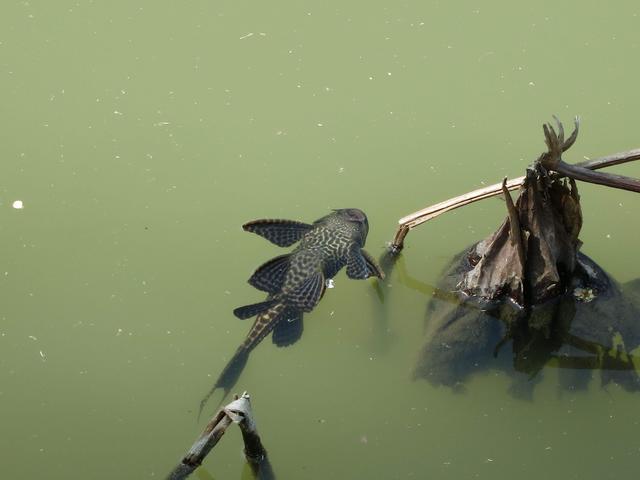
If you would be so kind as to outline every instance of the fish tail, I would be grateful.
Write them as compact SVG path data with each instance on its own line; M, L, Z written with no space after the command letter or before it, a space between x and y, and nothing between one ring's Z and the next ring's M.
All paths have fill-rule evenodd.
M220 401L220 405L222 403L238 380L247 362L250 351L242 346L237 349L237 350L233 356L226 365L213 386L201 401L199 409L198 418L199 419L206 404L213 394L219 389L223 389L223 395Z
M198 418L199 418L206 404L213 394L219 389L223 389L223 395L218 406L222 403L236 383L245 367L250 353L257 344L271 332L283 316L286 306L282 303L268 301L263 303L270 303L274 306L259 314L244 342L240 345L233 356L226 365L214 385L200 403Z

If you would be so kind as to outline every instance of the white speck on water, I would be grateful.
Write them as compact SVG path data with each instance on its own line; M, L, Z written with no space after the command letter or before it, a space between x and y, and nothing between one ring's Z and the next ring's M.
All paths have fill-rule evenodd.
M252 32L248 33L238 38L241 40L248 38L253 36L254 34L255 33Z
M29 335L28 338L32 340L37 341L37 337L33 336L34 335Z
M343 167L339 167L338 172L340 174L344 172L345 168Z
M115 110L114 109L113 114L116 115L122 116L123 114L123 113L117 110Z
M116 334L116 336L119 336L123 333L123 329L122 328L118 328Z
M319 127L323 127L325 125L322 123L317 123L318 128Z
M43 352L42 350L39 351L40 356L44 362L45 360L46 362L46 356Z
M335 287L333 279L327 279L325 283L326 287L329 288L333 288Z
M23 209L24 207L23 201L19 200L16 200L12 202L12 207L15 209Z
M611 234L607 234L604 236L608 239L610 239L611 238Z
M532 81L531 81L527 84L530 86L535 86L535 83Z

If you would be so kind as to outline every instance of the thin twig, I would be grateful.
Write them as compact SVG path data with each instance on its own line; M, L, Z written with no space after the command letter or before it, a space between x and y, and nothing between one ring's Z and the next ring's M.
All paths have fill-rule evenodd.
M433 205L404 217L399 220L400 228L406 228L410 229L447 212L478 201L496 196L503 193L503 183L501 182L479 189L475 190ZM522 176L506 182L505 186L509 191L517 189L521 187L526 177Z
M617 153L595 159L574 164L580 167L592 170L598 170L598 169L621 164L640 159L640 149L636 149Z

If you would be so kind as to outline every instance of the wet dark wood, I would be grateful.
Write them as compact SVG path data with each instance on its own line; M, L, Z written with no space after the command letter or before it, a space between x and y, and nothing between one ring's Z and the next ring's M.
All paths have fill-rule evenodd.
M235 422L241 430L245 448L244 447L245 456L256 478L260 480L274 480L275 476L267 456L267 452L257 432L249 400L249 396L246 392L240 397L236 396L234 400L215 414L181 461L171 472L167 477L168 480L183 480L190 476L202 463L204 459L220 440L230 425Z
M208 423L204 430L190 448L188 452L181 461L168 476L168 480L182 480L190 476L193 471L201 465L206 456L220 440L228 427L232 422L231 418L221 408Z

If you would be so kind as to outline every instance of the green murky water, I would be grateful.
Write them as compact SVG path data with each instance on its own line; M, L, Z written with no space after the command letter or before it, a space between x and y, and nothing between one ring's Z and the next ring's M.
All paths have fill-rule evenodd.
M477 187L519 174L543 149L541 126L555 112L566 122L580 113L584 129L566 159L572 161L638 147L640 8L637 2L563 4L556 2L233 2L5 0L0 7L0 85L2 109L0 136L0 445L3 478L163 478L205 424L195 420L198 403L250 327L231 316L232 308L262 298L245 282L254 267L281 251L239 228L244 221L265 216L313 221L333 207L359 207L367 212L371 226L367 247L377 257L403 214ZM236 390L250 390L260 430L279 478L441 478L622 478L640 466L640 397L614 387L559 395L555 371L549 371L530 403L512 398L506 391L508 380L497 373L474 378L464 395L409 380L422 340L426 295L393 275L385 306L380 305L371 283L349 281L342 272L317 309L307 317L302 341L284 350L264 341L253 354ZM639 195L582 185L585 251L621 282L640 276L637 259ZM490 199L428 224L410 235L403 259L412 277L432 285L453 254L494 230L505 214L503 202ZM233 429L204 464L215 479L246 478L239 433ZM640 164L617 168L619 172L640 177Z

